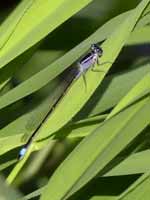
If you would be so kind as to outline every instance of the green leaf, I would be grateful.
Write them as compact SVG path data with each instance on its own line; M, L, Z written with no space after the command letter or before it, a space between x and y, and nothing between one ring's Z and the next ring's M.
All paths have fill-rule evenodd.
M57 138L61 138L65 136L67 136L67 138L73 138L84 137L88 135L95 129L99 126L101 122L105 119L107 115L102 115L94 117L93 117L78 121L79 122L72 123L59 130L59 131L55 133L56 137Z
M22 18L30 7L31 7L34 1L35 0L23 0L15 10L14 8L14 10L8 17L1 26L0 29L0 48L1 50L8 41L11 36L15 30L15 29L21 20Z
M13 15L8 18L4 25L4 30L7 24L8 27L10 23L11 24L6 37L2 35L3 41L1 39L1 46L4 42L5 44L0 52L0 68L1 68L28 49L38 42L51 32L62 23L74 14L91 2L91 0L77 0L75 3L70 0L55 0L54 2L50 1L43 2L42 0L33 0L28 2L28 5L25 0L22 4L26 3L26 8L22 5L15 11ZM2 31L2 34L4 34L4 31ZM6 41L9 35L9 39ZM11 31L11 36L10 34Z
M146 94L150 93L150 74L148 74L144 76L143 79L138 82L127 94L116 106L111 112L108 116L107 119L108 119L125 108L127 106L132 103L140 97L138 96L142 97L140 95L144 93L145 96Z
M95 196L89 199L90 200L116 200L116 197L114 196Z
M3 178L1 176L0 178L0 186L1 184L0 191L0 199L3 200L15 200L21 198L21 194L17 191L9 187L8 188L8 184L7 186Z
M19 199L16 200L29 200L35 197L40 196L41 192L43 191L44 187L41 188L23 197Z
M124 160L119 164L113 168L107 173L103 176L116 176L136 174L145 173L149 171L150 159L149 160L150 154L150 150L146 150L133 154L131 154L128 158Z
M16 163L17 160L15 158L14 160L10 160L5 162L6 163L0 164L0 171L1 171L12 165Z
M143 199L145 200L149 200L150 193L149 189L150 185L150 176L149 172L145 174L132 185L131 184L130 188L126 191L118 198L115 200L130 200L134 199L139 200Z
M150 36L150 28L149 26L145 26L136 30L131 34L129 39L127 43L127 45L137 45L149 43L150 41L149 34Z
M105 123L94 131L91 135L82 140L82 141L74 150L64 162L60 165L51 178L46 188L43 193L42 199L46 200L50 196L55 200L66 199L84 185L107 165L114 157L134 139L149 123L150 111L150 97L147 97L124 110L124 111L116 115L109 120L105 121ZM67 176L68 178L64 185L62 182Z
M127 175L132 174L130 175L137 173L137 174L142 173L148 172L149 170L149 165L150 165L149 161L150 151L148 150L143 151L138 153L136 153L130 156L114 168L103 176L116 176ZM44 188L45 187L43 187L22 198L21 200L26 200L40 195ZM116 200L116 197L114 196L95 196L89 199L92 200L105 200L103 199L110 200Z

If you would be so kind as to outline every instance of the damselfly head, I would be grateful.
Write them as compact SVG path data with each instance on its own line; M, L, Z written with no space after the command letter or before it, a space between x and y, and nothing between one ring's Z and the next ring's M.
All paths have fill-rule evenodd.
M91 46L91 50L94 54L98 54L99 58L101 55L102 57L103 51L97 44L92 44Z

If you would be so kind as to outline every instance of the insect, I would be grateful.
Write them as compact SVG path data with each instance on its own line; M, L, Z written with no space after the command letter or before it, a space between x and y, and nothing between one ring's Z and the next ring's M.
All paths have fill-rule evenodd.
M85 82L86 83L84 75L87 70L91 67L92 67L93 72L94 71L98 71L99 70L95 70L93 69L95 64L95 63L99 64L98 59L102 56L103 52L103 50L96 44L92 44L90 48L90 52L86 54L83 58L80 59L80 61L78 61L77 66L78 69L77 74L75 77L75 79L81 76L82 74ZM20 151L18 157L19 160L21 160L24 156L28 149L28 148L33 140L34 136L35 136L37 131L33 133L33 134L28 141Z
M76 77L78 78L81 74L82 75L84 76L85 72L91 67L92 67L92 70L95 71L97 71L93 69L96 62L99 66L99 60L98 62L99 57L101 57L103 53L103 50L96 44L92 44L90 48L90 52L83 57L77 64L78 64L78 73Z

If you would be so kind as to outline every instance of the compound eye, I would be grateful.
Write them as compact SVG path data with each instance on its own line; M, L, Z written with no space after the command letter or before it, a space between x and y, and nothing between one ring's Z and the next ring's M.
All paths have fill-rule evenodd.
M91 50L95 53L97 53L100 57L102 55L103 51L97 44L92 44L91 46Z
M91 46L91 50L94 51L97 49L97 45L96 44L92 44Z
M104 54L103 53L102 47L101 49L99 46L98 53L100 55Z

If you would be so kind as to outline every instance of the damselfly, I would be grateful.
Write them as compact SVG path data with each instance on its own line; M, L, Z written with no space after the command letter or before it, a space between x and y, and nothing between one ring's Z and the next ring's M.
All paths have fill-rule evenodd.
M83 78L86 72L89 68L92 68L93 72L94 70L95 72L94 67L96 63L99 65L99 57L101 57L103 53L103 50L96 44L92 44L90 48L90 51L83 57L78 61L77 66L77 71L75 76L72 80L79 78L82 74ZM20 151L18 156L19 160L23 158L28 149L28 148L33 140L34 136L35 137L37 131L36 129L36 133L35 131L31 137L30 137L28 141ZM58 104L58 101L57 102Z

